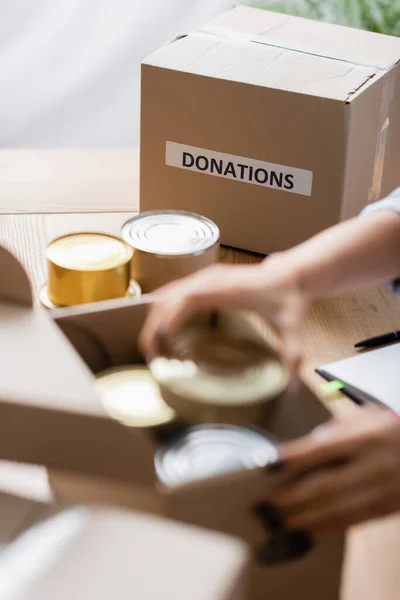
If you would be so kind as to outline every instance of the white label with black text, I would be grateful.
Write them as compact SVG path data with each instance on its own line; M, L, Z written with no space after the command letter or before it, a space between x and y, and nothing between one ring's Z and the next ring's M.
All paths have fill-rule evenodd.
M313 176L312 171L271 163L219 152L167 141L166 146L166 165L201 173L257 185L306 196L311 196Z

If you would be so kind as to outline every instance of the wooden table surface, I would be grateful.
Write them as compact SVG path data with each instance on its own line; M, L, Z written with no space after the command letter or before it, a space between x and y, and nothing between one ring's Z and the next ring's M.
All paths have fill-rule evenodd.
M138 151L125 149L96 151L47 151L25 150L0 151L0 214L0 231L0 243L15 253L26 267L36 292L46 278L44 252L48 241L67 232L93 230L118 234L122 225L138 208ZM372 289L317 303L313 306L304 325L304 344L306 359L305 377L314 388L318 389L321 380L313 373L315 366L354 354L353 344L360 339L380 332L400 328L400 302L384 289ZM396 516L355 528L349 536L342 600L398 600L400 596L400 570L398 566L400 551L400 517ZM19 494L29 489L36 498L47 498L50 493L45 470L41 468L21 466L0 462L0 488ZM251 254L223 248L220 259L225 262L247 263L260 260ZM347 412L357 418L357 409L346 399L337 396L331 404L334 411ZM118 195L118 206L124 209L132 206L132 212L99 212L99 210L115 210ZM51 195L56 200L51 208ZM66 214L55 214L58 209Z

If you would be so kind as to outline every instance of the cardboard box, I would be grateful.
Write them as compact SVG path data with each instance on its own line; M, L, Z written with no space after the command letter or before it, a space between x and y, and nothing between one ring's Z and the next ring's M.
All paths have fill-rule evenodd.
M134 512L105 509L90 509L82 506L56 512L50 507L44 507L32 502L44 517L29 526L8 546L0 552L0 597L6 600L17 597L21 600L109 600L112 596L122 600L137 598L157 600L164 598L171 600L244 600L247 596L247 578L248 552L243 542L218 534L155 517L148 517Z
M176 40L149 57L142 66L140 207L142 211L157 209L182 209L203 214L215 221L220 228L223 244L266 254L285 249L342 220L357 215L363 207L400 185L400 79L399 75L400 39L269 12L240 5L212 21L201 30Z
M54 510L47 504L25 497L15 496L8 493L0 492L0 554L26 529L42 518L45 514L48 515Z
M157 480L154 467L154 457L158 442L156 436L149 431L125 427L110 418L103 409L94 391L94 372L109 366L131 363L138 359L137 338L145 317L148 298L119 300L58 310L50 314L32 307L28 278L19 262L4 249L0 249L0 363L3 367L0 382L0 458L43 465L66 473L60 481L55 473L51 482L60 501L122 504L231 535L247 542L253 554L268 541L269 532L254 514L254 506L276 482L278 477L261 468L234 473L171 488L161 485ZM252 565L250 599L257 600L274 597L284 600L337 600L340 588L344 539L339 535L322 542L300 559L275 566L266 566L254 558ZM329 418L329 412L304 384L297 382L297 387L269 406L263 427L279 440L289 440L306 433Z

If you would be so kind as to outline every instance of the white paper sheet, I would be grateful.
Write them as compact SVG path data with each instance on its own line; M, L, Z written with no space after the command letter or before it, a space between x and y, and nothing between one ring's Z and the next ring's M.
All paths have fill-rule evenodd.
M325 365L320 368L324 371L345 383L352 385L369 394L376 398L400 414L400 343L396 343L385 347L370 351L366 351L354 357Z

